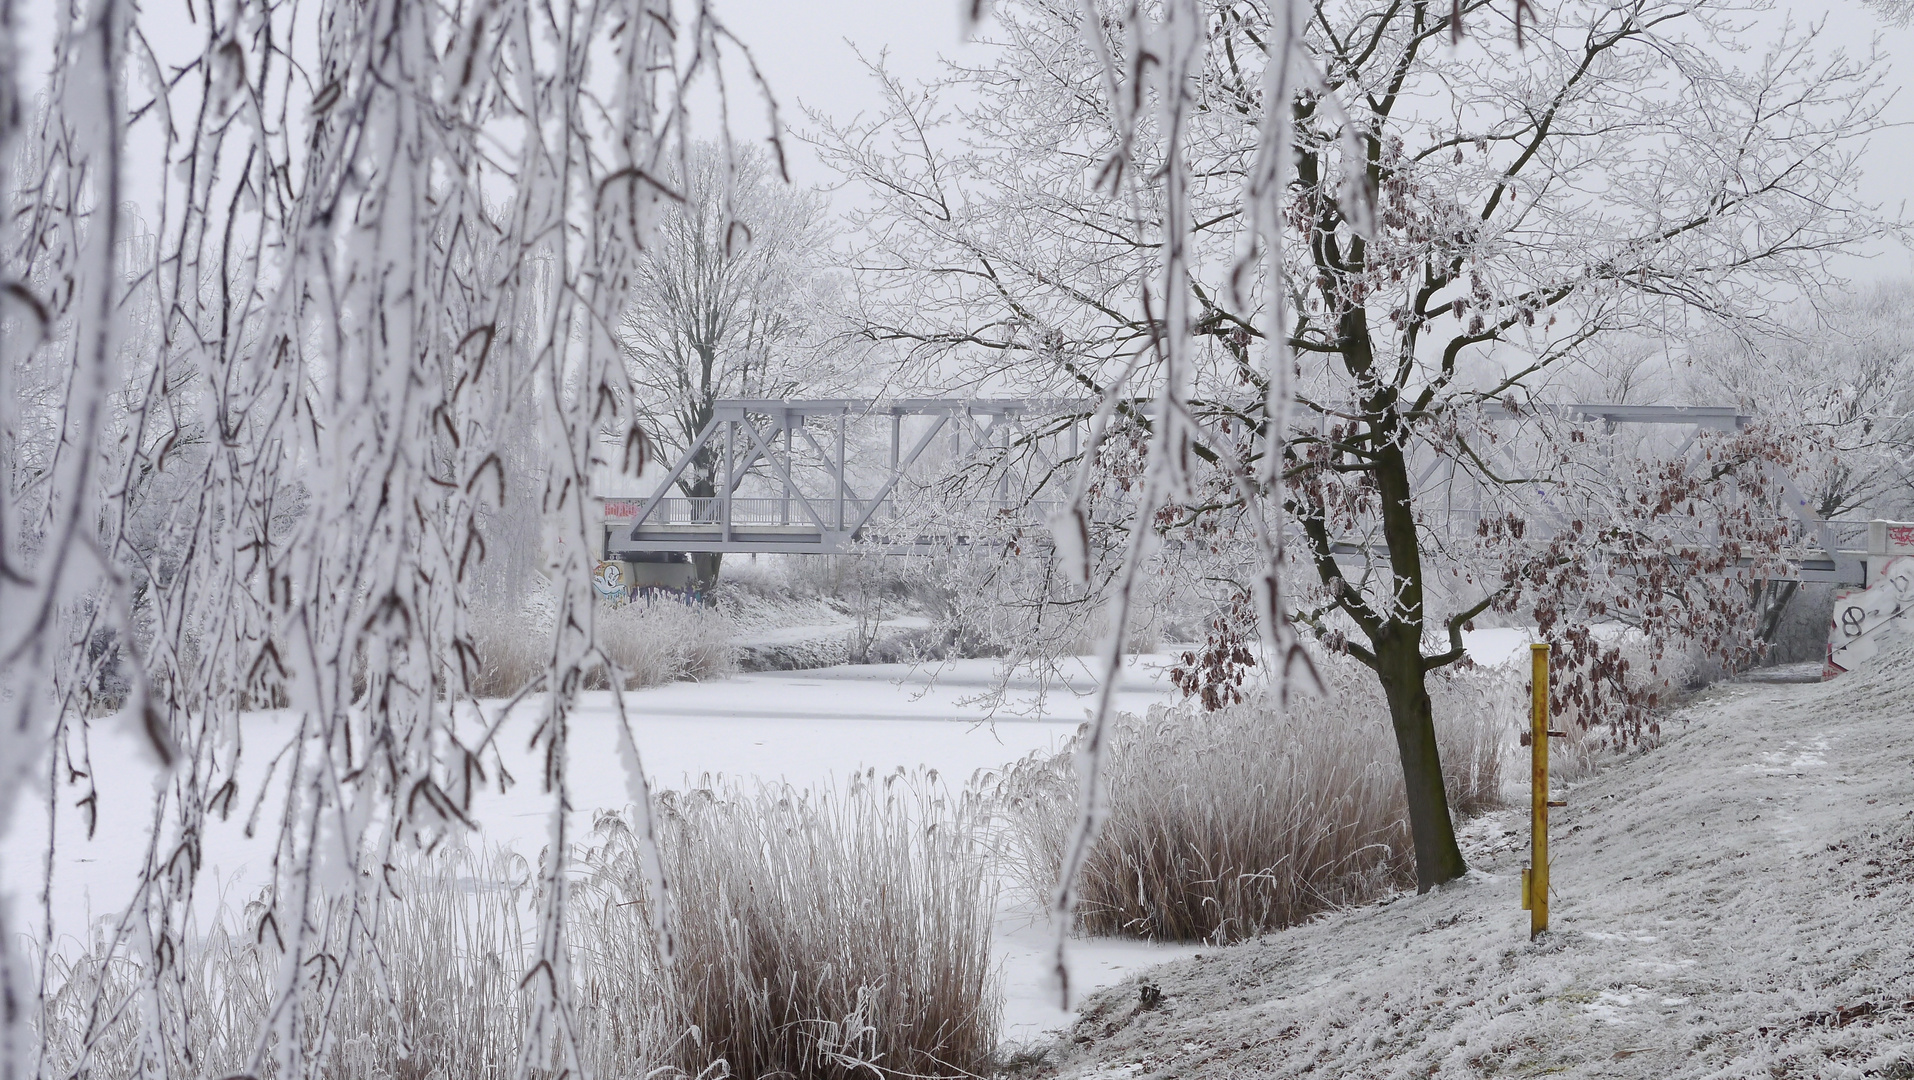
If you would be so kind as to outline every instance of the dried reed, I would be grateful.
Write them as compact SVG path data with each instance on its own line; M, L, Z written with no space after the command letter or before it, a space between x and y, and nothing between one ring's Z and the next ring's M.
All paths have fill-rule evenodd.
M974 795L946 796L933 777L864 774L841 795L776 788L669 793L661 799L663 859L676 891L677 966L664 969L652 933L636 841L619 814L602 815L567 908L567 963L555 975L537 966L535 872L521 857L447 847L430 854L399 854L385 873L378 910L340 900L321 917L324 961L300 972L310 999L334 1002L325 1020L310 1012L298 1030L305 1060L322 1054L321 1078L461 1079L514 1076L534 998L528 980L559 977L570 984L575 1047L534 1053L534 1075L559 1075L570 1061L601 1078L670 1076L959 1077L983 1071L994 1053L999 1001L989 962L992 892L979 830L985 819ZM94 941L78 956L57 957L41 1021L50 1076L243 1075L275 998L284 955L253 905L244 930L223 925L199 935L159 973L136 961L124 942ZM185 1017L184 1029L151 1032L150 1017ZM154 992L168 996L168 1009L146 1006Z
M484 856L450 847L428 855L401 855L385 876L386 895L377 912L340 900L321 916L325 963L309 964L299 975L313 1000L334 1000L328 1019L305 1013L299 1032L305 1058L324 1048L324 1066L315 1074L332 1079L510 1076L529 1004L520 984L534 949L527 904L533 875L522 859L499 853ZM272 926L257 923L260 905L248 905L246 929L222 925L188 940L169 970L153 973L105 938L95 939L78 958L55 956L53 985L40 1016L50 1076L119 1077L149 1074L242 1076L276 995L283 959ZM145 1030L148 1017L185 1017L184 1030ZM144 999L153 992L169 996L171 1008L154 1009Z
M700 1074L723 1059L732 1075L816 1078L968 1075L983 1071L994 1053L999 1004L990 964L990 922L994 901L980 829L986 818L975 795L947 796L934 775L857 775L843 794L766 786L753 792L709 787L661 799L666 872L675 883L677 956L670 1006L675 1025L700 1037L679 1043L675 1062L685 1073ZM624 932L606 931L600 943L634 959L607 967L605 982L586 981L586 999L622 997L618 972L655 970L636 842L622 818L607 815L596 832L601 845L585 857L593 871L573 899L623 923Z
M1121 717L1108 759L1106 817L1079 881L1078 919L1083 932L1183 941L1232 942L1293 924L1321 911L1366 900L1414 882L1402 781L1385 705L1371 678L1324 664L1333 693L1275 710L1257 702L1213 712L1155 707L1145 718ZM1507 674L1491 670L1431 679L1450 805L1461 814L1498 802L1503 748L1518 716ZM996 781L995 792L1005 813L1014 879L1039 903L1048 902L1077 800L1073 751L1024 759Z
M665 596L642 595L624 606L600 609L597 614L598 643L627 675L626 690L680 681L717 678L736 670L735 623L718 609Z
M737 669L734 621L716 609L667 597L643 595L620 607L599 607L595 613L599 645L625 673L625 689L637 689L676 681L718 678ZM471 691L478 697L506 697L514 694L544 672L550 663L551 627L536 612L492 610L472 613L469 624L480 667ZM602 690L607 684L601 671L587 684Z

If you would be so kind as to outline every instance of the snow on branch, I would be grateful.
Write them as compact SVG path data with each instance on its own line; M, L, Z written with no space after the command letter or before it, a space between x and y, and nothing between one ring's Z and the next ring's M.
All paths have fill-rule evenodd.
M388 890L379 883L400 846L432 847L466 830L476 786L502 777L496 744L508 722L542 749L552 842L541 867L535 995L518 1075L577 1067L564 935L568 731L581 687L612 663L597 644L590 582L596 522L586 487L594 469L642 467L615 325L688 146L692 85L709 75L727 112L721 54L741 55L753 82L746 95L776 112L755 63L707 4L516 0L191 4L172 14L95 0L59 7L53 81L28 117L16 70L0 67L0 179L12 207L0 249L0 465L0 830L38 779L49 819L146 794L98 789L88 759L89 733L110 722L141 732L161 773L132 901L110 926L108 950L137 960L148 1075L198 1075L186 1041L191 999L177 985L207 821L238 814L273 838L271 882L246 931L284 953L274 999L245 1071L287 1077L320 1074L332 1039L327 971L375 962ZM538 521L558 615L545 666L508 711L473 700L479 657L469 622L473 583L506 518ZM18 896L39 891L30 867L0 866L0 1077L35 1075L31 1013L54 949L21 952ZM241 717L266 708L290 717L282 745L244 746ZM649 807L641 761L626 732L632 801ZM241 756L272 758L269 785L248 789ZM89 1041L130 1002L99 1000ZM669 888L648 838L645 861L655 894ZM357 936L335 938L341 904ZM153 37L154 18L182 20Z

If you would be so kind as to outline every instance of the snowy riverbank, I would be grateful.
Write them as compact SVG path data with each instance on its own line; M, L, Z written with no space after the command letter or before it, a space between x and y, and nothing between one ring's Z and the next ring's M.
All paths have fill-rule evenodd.
M1691 704L1666 745L1566 791L1553 831L1551 932L1531 943L1516 893L1526 850L1526 810L1512 808L1473 820L1465 843L1476 873L1444 890L1357 909L1147 973L1162 1002L1147 1010L1133 985L1094 998L1057 1053L1071 1078L1452 1077L1547 1074L1596 1077L1914 1077L1914 697L1914 649L1897 663L1822 685L1719 686Z
M859 769L936 769L950 786L960 787L978 770L994 770L1032 752L1057 750L1084 719L1097 683L1087 662L1064 664L1063 680L1042 687L1027 677L1001 683L993 660L969 660L915 667L897 664L749 673L703 683L681 682L624 695L646 772L659 787L684 788L710 777L789 782L799 787L838 783ZM118 916L152 843L151 792L160 775L137 732L103 724L91 739L91 763L101 794L98 825L92 830L62 790L50 901L38 902L48 824L45 794L29 796L0 846L9 883L24 902L15 905L36 936L49 912L57 943L75 947L100 920ZM272 855L272 823L285 784L266 780L270 755L288 735L286 717L261 712L247 717L238 796L229 819L212 818L205 825L206 875L195 906L202 923L235 913L266 879ZM501 792L490 753L490 780L474 799L471 844L504 847L534 859L549 837L552 799L538 784L540 765L524 748L537 705L529 704L501 729L503 764L518 782ZM573 837L586 836L598 809L628 806L630 796L608 691L584 694L572 728L567 778L575 810L568 816ZM1048 938L1025 912L1007 908L998 918L997 952L1007 990L1006 1034L1027 1040L1071 1018L1038 992ZM1083 985L1102 986L1181 951L1125 942L1086 947L1075 962ZM1165 673L1169 657L1133 657L1116 705L1137 713L1174 694ZM265 807L256 835L245 835L255 798ZM1003 693L993 710L985 697L1001 686Z
M1001 683L994 660L966 660L924 665L867 665L747 673L706 682L683 682L627 693L624 698L647 774L659 787L698 785L707 774L742 781L787 781L801 787L840 782L857 769L936 768L947 784L961 788L978 770L995 770L1032 752L1056 750L1070 737L1095 701L1096 675L1090 660L1067 662L1048 686L1024 677ZM124 905L153 835L150 796L158 773L137 732L109 727L98 729L91 743L91 765L102 793L99 823L89 840L86 822L63 790L50 903L17 908L35 928L49 910L57 939L75 944ZM284 784L265 779L271 753L286 740L286 718L261 712L247 717L238 797L228 819L207 822L204 850L209 853L196 908L203 923L236 911L265 880L272 853L272 827ZM550 835L552 798L539 787L540 765L524 748L538 706L533 702L503 726L498 747L516 784L501 792L492 755L485 755L490 776L471 809L478 830L465 842L507 848L534 859ZM1045 989L1049 942L1047 924L1008 896L996 919L995 949L1005 995L1003 1034L1015 1043L1033 1041L1073 1020ZM585 693L569 735L570 835L585 836L598 809L627 806L631 794L615 735L611 693ZM1072 945L1073 985L1092 988L1113 984L1152 964L1202 950L1125 941L1078 941ZM46 799L29 798L0 847L10 883L21 897L38 896L46 834ZM1169 656L1133 657L1115 703L1120 711L1139 713L1174 696L1166 675ZM1518 630L1484 630L1468 635L1472 653L1485 663L1519 652L1526 637ZM245 836L255 798L265 806L256 835Z

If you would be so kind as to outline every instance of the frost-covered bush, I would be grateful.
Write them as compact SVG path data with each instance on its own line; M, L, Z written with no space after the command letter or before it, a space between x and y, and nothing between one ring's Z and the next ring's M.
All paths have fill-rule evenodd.
M300 966L300 992L330 1005L296 1023L301 1051L325 1080L395 1077L453 1080L513 1075L541 1002L538 982L556 983L572 1007L563 1019L576 1068L591 1076L970 1076L984 1071L994 1053L1000 998L991 968L990 929L994 901L977 797L945 795L934 777L864 774L840 794L780 787L703 789L660 797L659 848L664 875L676 887L675 966L660 956L641 848L627 816L603 813L567 892L561 963L541 964L535 922L544 906L538 868L512 853L477 854L450 844L430 854L399 854L359 898L334 901L316 932L324 961ZM118 1077L148 1073L217 1076L250 1074L258 1032L270 1018L285 969L283 939L265 904L253 903L238 925L188 935L163 969L103 936L75 955L55 955L39 1029L46 1039L48 1074ZM141 1010L99 1006L159 993L160 1016L180 1018L149 1043Z
M1591 777L1630 750L1652 747L1661 741L1660 722L1669 708L1692 690L1723 677L1723 666L1691 641L1652 642L1633 630L1610 626L1595 639L1602 649L1571 650L1570 663L1554 665L1551 677L1551 727L1566 734L1551 743L1550 772L1560 782L1577 782ZM1588 682L1598 679L1608 682L1612 692L1635 701L1654 701L1653 716L1631 732L1616 723L1623 706L1586 692ZM1517 689L1526 706L1528 683L1524 674Z
M468 617L468 628L476 656L475 671L471 680L471 690L475 697L510 697L526 687L547 670L551 641L550 627L534 613L522 610L508 612L494 607L473 611Z
M535 961L533 868L516 856L448 847L429 855L402 855L381 875L377 902L336 900L319 928L327 961L304 966L300 990L332 1003L328 1013L306 1012L298 1025L303 1053L311 1060L322 1043L330 1048L314 1076L337 1080L377 1077L472 1077L509 1075L517 1062L531 1000L523 984ZM41 1018L50 1075L138 1076L142 1050L158 1049L162 1061L147 1060L147 1070L176 1075L246 1075L258 1035L272 1009L283 967L282 937L261 903L248 904L240 926L218 925L208 933L189 935L164 972L155 972L138 954L96 939L80 957L53 957L51 986ZM657 1063L666 1044L655 991L625 1011L623 1024L579 1024L580 1050L602 1076ZM163 996L160 1014L185 1020L151 1045L142 1041L139 1010L100 1014L94 1006L139 994L144 985ZM590 971L594 956L576 943L589 940L594 912L579 911L572 932L578 972Z
M698 1033L674 1045L671 1061L688 1075L794 1076L818 1080L870 1076L954 1077L980 1074L992 1059L1000 1004L991 968L990 929L994 898L981 831L985 819L974 795L946 796L934 777L866 772L841 793L802 791L786 786L712 787L661 796L659 822L664 875L674 883L676 965L668 979L660 974L639 847L625 817L602 815L572 904L594 923L594 968L585 977L580 1001L610 1013L666 982L666 1009L676 1029Z
M702 680L720 677L737 669L733 621L719 609L664 596L645 595L623 606L600 612L598 619L599 644L626 676L626 688L633 689L686 680Z
M623 673L625 689L637 689L678 681L717 678L736 670L735 622L720 609L664 596L644 595L617 608L599 608L595 616L598 645ZM474 612L468 623L477 658L477 673L473 681L473 695L480 697L510 697L547 671L552 635L548 616L533 608L510 611L486 609ZM586 686L603 689L607 684L601 669L587 678Z
M1211 712L1191 707L1153 707L1146 717L1122 716L1116 724L1107 764L1106 817L1079 880L1078 922L1084 932L1167 940L1232 942L1295 923L1323 910L1363 901L1415 882L1404 789L1386 704L1373 681L1349 661L1319 660L1331 692L1325 696L1294 699L1283 709L1261 699ZM1476 812L1499 802L1504 752L1522 715L1512 670L1479 668L1432 677L1438 738L1450 807L1457 813ZM1048 903L1079 798L1072 751L1028 757L996 780L995 791L1007 820L1015 874L1038 902Z

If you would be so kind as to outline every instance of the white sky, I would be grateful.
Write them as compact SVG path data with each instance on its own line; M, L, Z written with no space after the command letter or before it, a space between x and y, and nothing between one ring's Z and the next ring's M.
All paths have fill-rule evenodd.
M893 70L906 77L935 76L940 58L981 61L986 49L960 40L956 0L715 0L719 15L751 48L779 100L787 127L804 127L804 107L816 108L840 120L881 108L876 87L857 57L857 49L872 58L887 50ZM1890 69L1887 86L1899 87L1914 68L1914 30L1888 27L1857 0L1781 0L1759 23L1775 27L1786 16L1801 24L1827 19L1823 49L1834 43L1863 54L1877 34ZM1898 93L1886 118L1898 125L1873 137L1865 154L1862 196L1891 217L1905 217L1914 206L1914 94ZM16 8L26 26L20 44L28 80L38 81L51 50L50 0L29 0ZM1847 259L1840 268L1844 275L1863 280L1914 273L1914 253L1897 241L1882 241L1867 259ZM829 186L835 178L799 139L787 141L794 182L806 186ZM761 109L747 102L733 109L734 130L742 138L761 138L765 132ZM167 21L168 0L147 3L148 24ZM841 208L856 198L853 192L838 192L833 199Z
M977 62L986 50L959 40L957 0L824 0L807 4L784 0L717 0L722 17L748 42L777 95L788 127L803 127L803 105L842 119L881 108L878 93L851 45L871 57L888 48L894 72L934 75L939 57ZM1763 22L1778 26L1781 18L1792 17L1798 25L1827 19L1823 50L1834 43L1864 55L1874 35L1880 35L1883 54L1893 66L1886 84L1899 87L1914 70L1914 29L1892 29L1855 0L1783 0ZM1878 204L1888 217L1905 217L1914 207L1914 93L1898 93L1886 118L1902 125L1873 137L1864 156L1863 199ZM1866 280L1914 273L1914 253L1896 241L1883 241L1867 259L1845 259L1839 269L1844 276ZM835 179L799 140L790 140L793 181L807 185L827 185ZM753 127L741 127L739 136L760 137L763 125L752 116ZM846 192L835 197L840 206L855 195Z
M980 60L986 51L959 38L958 0L825 0L806 4L782 0L717 0L720 17L747 43L772 86L788 128L804 128L804 108L817 109L840 121L881 109L881 98L858 53L874 61L884 51L894 72L927 79L937 73L940 58ZM805 185L829 185L836 179L800 141L790 141L793 181ZM761 137L762 126L753 115L737 134Z

